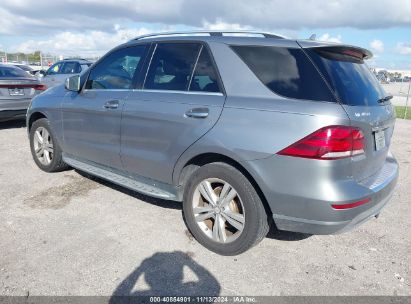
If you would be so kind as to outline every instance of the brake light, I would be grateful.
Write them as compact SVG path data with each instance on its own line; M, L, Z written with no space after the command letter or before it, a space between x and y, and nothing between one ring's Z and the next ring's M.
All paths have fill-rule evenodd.
M369 198L368 198L352 203L337 205L339 204L333 204L332 207L339 210L349 209L363 205L370 202L372 200Z
M34 86L34 89L37 90L42 91L47 90L47 86L43 84L41 84Z
M0 88L6 88L11 89L20 88L24 89L25 88L33 88L36 90L38 90L43 91L47 89L47 86L44 84L2 84L1 83Z
M328 126L320 129L284 149L276 154L289 156L315 159L330 160L339 159L353 156L363 154L365 149L365 141L363 133L360 129L348 126L335 126Z
M362 52L351 50L346 50L342 51L343 54L354 57L359 59L363 59L364 58L364 54Z

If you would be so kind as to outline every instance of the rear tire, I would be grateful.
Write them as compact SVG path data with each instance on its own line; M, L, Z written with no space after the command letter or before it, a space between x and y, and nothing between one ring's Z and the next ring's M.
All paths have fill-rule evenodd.
M56 137L50 125L49 121L45 118L41 118L33 123L29 133L30 145L32 156L35 162L40 169L47 172L56 172L65 170L70 167L62 160L62 151L59 145Z
M192 174L185 188L183 206L183 214L188 228L197 241L208 249L222 255L237 255L247 250L261 241L267 234L269 230L268 217L260 197L251 183L239 170L225 163L216 162L202 166Z

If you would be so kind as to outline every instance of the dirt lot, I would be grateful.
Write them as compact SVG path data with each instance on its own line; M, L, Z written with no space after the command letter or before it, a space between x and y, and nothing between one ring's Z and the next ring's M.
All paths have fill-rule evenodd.
M411 215L411 121L397 120L392 149L401 165L400 179L395 195L378 220L371 220L353 232L332 236L309 236L272 230L267 238L255 248L237 257L222 257L208 251L194 241L183 223L180 204L145 197L99 180L93 180L73 170L50 175L39 170L31 159L25 127L18 123L0 123L0 295L77 295L148 294L257 295L411 295L411 271L410 267L411 235L410 221Z

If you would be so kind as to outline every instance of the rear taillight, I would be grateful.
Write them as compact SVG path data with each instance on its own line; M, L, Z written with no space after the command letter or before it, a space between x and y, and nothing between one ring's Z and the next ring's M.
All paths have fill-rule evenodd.
M36 90L43 91L47 89L47 86L43 84L5 84L3 85L4 84L0 85L0 88L14 89L16 88L29 89L33 88Z
M338 159L363 154L365 149L365 141L363 133L360 129L348 126L328 126L318 130L284 149L276 154L289 156L315 159L330 160Z
M43 84L39 84L39 85L34 86L34 89L39 91L43 91L47 89L47 86Z

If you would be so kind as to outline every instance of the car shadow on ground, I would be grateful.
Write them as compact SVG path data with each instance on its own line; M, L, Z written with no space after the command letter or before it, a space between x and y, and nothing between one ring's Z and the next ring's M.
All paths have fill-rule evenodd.
M161 199L145 195L123 187L102 179L78 170L74 170L79 174L86 178L91 179L100 184L108 187L112 189L133 197L147 203L164 208L182 210L182 203L180 202L173 201ZM310 237L312 235L308 234L300 233L285 231L278 230L274 224L272 224L268 233L266 237L272 239L283 241L299 241Z
M311 234L299 233L295 232L278 230L275 225L271 225L270 229L266 237L270 239L273 239L283 241L300 241L308 238L312 236Z
M221 286L217 280L207 269L196 262L192 258L193 254L189 254L179 251L172 252L159 252L146 259L127 276L115 289L109 302L110 304L127 303L135 303L131 297L142 296L197 296L201 295L216 296L220 295Z
M26 121L24 120L12 120L10 121L4 121L0 122L0 130L7 129L25 128L26 126Z

